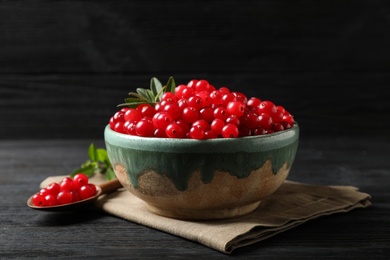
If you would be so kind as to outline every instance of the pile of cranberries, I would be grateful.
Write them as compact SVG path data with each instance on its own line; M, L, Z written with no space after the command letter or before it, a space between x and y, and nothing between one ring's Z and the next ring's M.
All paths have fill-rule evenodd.
M89 182L88 178L84 173L80 173L75 175L73 179L69 177L66 177L59 183L54 182L43 188L37 193L32 196L32 201L35 206L53 206L66 204L82 200L87 199L95 195L97 191L95 185Z
M187 84L178 85L173 93L168 91L162 95L160 101L153 106L149 104L142 104L135 108L123 108L115 113L110 119L109 123L112 130L120 133L145 137L176 138L190 138L200 140L216 138L233 138L267 134L284 130L292 127L294 123L294 118L285 108L270 101L252 97L248 99L243 93L230 91L226 86L217 89L206 80L197 80L193 79Z

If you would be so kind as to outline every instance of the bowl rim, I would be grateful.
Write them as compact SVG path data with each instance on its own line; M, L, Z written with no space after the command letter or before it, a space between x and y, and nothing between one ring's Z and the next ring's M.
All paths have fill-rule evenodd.
M187 153L190 151L194 153L212 153L217 152L221 153L242 152L254 152L271 150L283 147L297 141L299 137L299 125L295 122L292 128L270 134L235 138L219 138L204 140L199 140L183 138L179 139L175 138L166 138L144 137L137 136L120 133L113 131L107 123L104 132L104 139L107 145L108 144L125 148L130 148L134 150L152 151L159 152L183 152Z

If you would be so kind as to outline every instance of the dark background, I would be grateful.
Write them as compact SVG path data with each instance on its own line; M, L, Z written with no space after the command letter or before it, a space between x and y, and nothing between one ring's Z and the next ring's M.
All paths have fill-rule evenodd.
M49 176L70 173L87 159L87 148L93 141L99 148L104 146L103 129L128 93L138 87L148 87L150 78L156 76L164 83L173 75L178 83L185 83L194 78L206 78L215 86L222 86L283 105L294 115L301 128L299 147L289 180L322 185L352 185L372 196L373 205L365 209L320 218L261 242L238 250L233 256L240 259L388 259L390 239L390 188L390 93L390 0L358 0L350 1L292 0L162 1L140 0L112 1L38 1L0 1L0 258L52 257L69 258L140 258L223 259L228 257L208 247L99 212L85 211L80 217L37 213L26 206L26 198L38 190L39 183Z
M148 87L150 78L155 76L164 83L173 75L177 83L185 83L194 78L205 78L218 87L224 85L248 95L270 100L287 108L300 124L302 137L313 135L389 134L390 95L386 92L390 81L390 1L304 1L276 0L258 1L136 1L0 1L0 139L81 138L103 138L103 128L128 92L138 87Z

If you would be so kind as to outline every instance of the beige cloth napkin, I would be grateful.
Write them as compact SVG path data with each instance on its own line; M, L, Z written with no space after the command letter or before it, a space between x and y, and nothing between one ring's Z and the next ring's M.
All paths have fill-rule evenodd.
M255 243L297 226L315 218L336 213L347 212L356 208L364 208L371 205L370 195L359 191L356 187L348 186L322 186L286 181L274 194L262 201L259 208L252 213L245 216L226 220L200 221L188 221L168 218L151 213L147 208L145 203L125 190L121 189L113 193L103 196L96 202L96 206L113 215L133 222L197 242L227 254L240 247ZM44 186L53 181L58 181L58 176L46 179L40 186ZM97 184L102 182L101 177L90 179Z

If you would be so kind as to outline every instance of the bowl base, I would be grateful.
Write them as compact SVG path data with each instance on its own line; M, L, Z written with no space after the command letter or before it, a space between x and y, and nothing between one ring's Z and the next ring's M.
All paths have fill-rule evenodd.
M224 219L238 217L248 214L252 212L258 208L261 202L259 201L253 203L233 208L225 209L207 209L203 210L185 209L169 209L169 210L155 206L156 205L147 204L148 209L152 212L159 215L166 217L187 220L211 220Z

